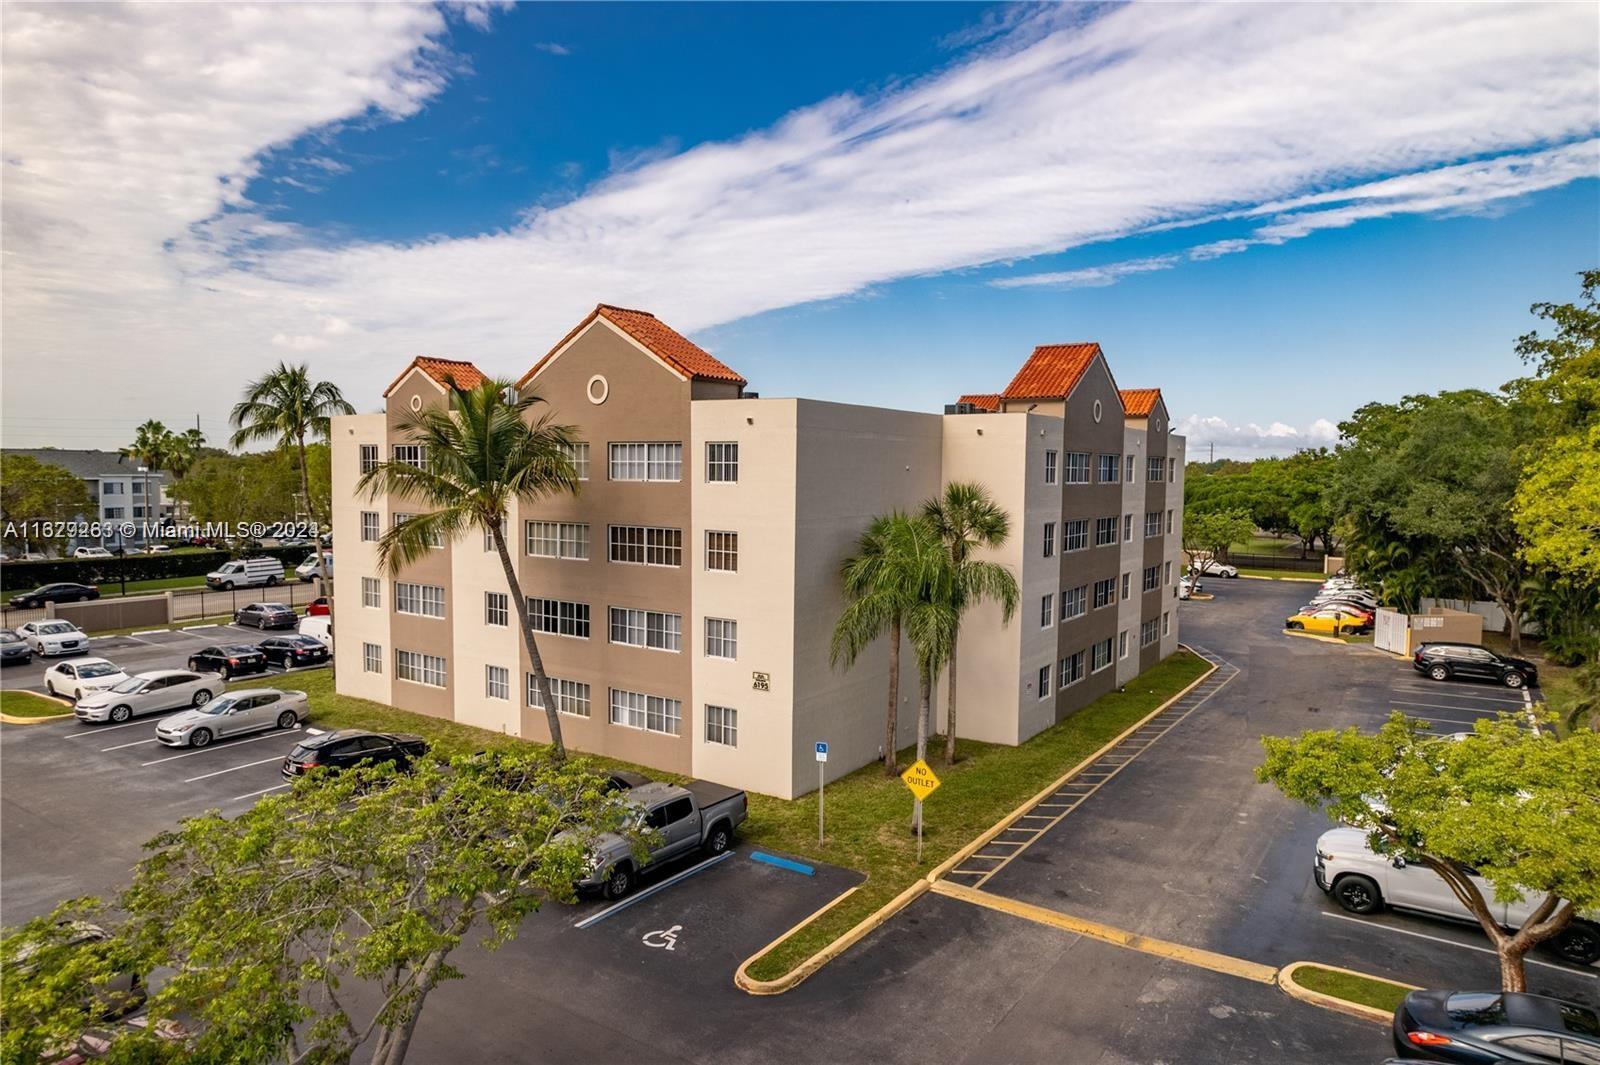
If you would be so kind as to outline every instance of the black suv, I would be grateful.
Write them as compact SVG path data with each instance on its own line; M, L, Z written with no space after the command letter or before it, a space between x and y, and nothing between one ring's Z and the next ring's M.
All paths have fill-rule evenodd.
M357 729L342 729L314 737L308 736L293 748L283 762L281 773L287 779L298 777L315 768L335 770L348 768L364 763L393 762L400 771L408 769L414 760L426 754L429 744L421 737L405 733L386 734Z
M1434 680L1467 679L1492 681L1514 689L1538 686L1537 669L1533 663L1524 659L1505 656L1476 645L1455 643L1427 643L1414 654L1413 668Z

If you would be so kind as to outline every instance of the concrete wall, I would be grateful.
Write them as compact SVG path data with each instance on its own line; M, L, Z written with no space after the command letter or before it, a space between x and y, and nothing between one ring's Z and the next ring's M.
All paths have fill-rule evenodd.
M379 575L377 545L360 539L360 512L375 511L387 522L387 503L357 495L356 487L360 474L360 444L377 445L381 459L387 457L387 419L383 413L332 418L332 448L331 513L338 559L333 578L336 678L336 690L342 694L390 703L394 653L388 616L392 589L384 578L380 608L363 607L361 577ZM382 673L368 673L363 670L363 643L374 643L381 649Z
M1178 649L1180 641L1177 583L1183 572L1182 555L1182 542L1187 446L1186 437L1169 433L1167 443L1169 461L1175 464L1175 472L1168 486L1168 507L1173 510L1173 525L1171 534L1165 537L1163 564L1163 583L1160 601L1160 610L1166 619L1160 643L1160 658L1165 659Z
M169 597L164 595L150 597L107 599L75 603L46 604L44 616L58 618L72 623L85 632L96 632L108 629L142 627L164 627L170 623Z

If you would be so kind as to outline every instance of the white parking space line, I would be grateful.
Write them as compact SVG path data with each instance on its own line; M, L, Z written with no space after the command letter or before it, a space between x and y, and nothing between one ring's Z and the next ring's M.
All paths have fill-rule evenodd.
M1391 700L1394 706L1412 706L1453 711L1469 714L1492 714L1497 712L1497 708L1485 707L1465 707L1447 704L1416 702L1397 700ZM1516 707L1502 707L1498 709L1508 713L1515 712L1520 708Z
M252 798L275 791L285 789L291 786L289 781L281 784L242 795L233 797L226 801L231 802L240 801Z
M281 755L227 768L185 779L183 783L190 783L222 775L241 769L283 761Z
M1518 698L1514 695L1504 695L1500 694L1492 695L1461 692L1435 685L1431 686L1418 686L1403 685L1395 687L1397 692L1408 694L1428 695L1454 699L1464 699L1476 701L1503 702L1508 698Z
M1492 948L1466 943L1374 922L1355 917L1323 911L1321 916L1351 922L1365 927L1413 937L1492 955L1496 953ZM1600 979L1600 974L1586 972L1576 968L1525 957L1525 963L1569 973L1579 977L1591 979Z
M148 739L138 741L134 741L100 749L102 753L119 750L135 746L158 742L156 738L153 737Z
M574 928L585 929L613 914L629 907L649 897L686 878L718 864L734 856L735 851L729 850L717 856L707 859L652 886L612 905L574 924Z
M146 767L164 762L196 755L210 753L218 748L209 745L208 746L144 763L141 763L141 767ZM264 735L228 743L224 746L231 747L278 737L285 733L275 730ZM298 731L298 725L295 729L287 730L291 732Z
M110 731L152 724L148 721L136 721L119 725L101 725L91 726L88 730L77 732L61 738L65 739L77 739Z

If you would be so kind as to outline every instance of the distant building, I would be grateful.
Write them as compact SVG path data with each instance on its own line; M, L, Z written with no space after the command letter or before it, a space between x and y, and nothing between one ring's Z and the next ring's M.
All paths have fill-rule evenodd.
M167 474L163 471L140 473L138 460L124 457L113 451L44 448L40 449L7 449L5 454L28 456L40 462L63 468L84 480L91 497L98 502L96 513L75 515L72 520L105 524L173 517L173 505L167 494ZM69 547L96 543L114 547L122 542L116 529L102 529L99 537L71 537ZM155 505L147 505L146 486ZM142 536L133 536L129 542L142 542Z

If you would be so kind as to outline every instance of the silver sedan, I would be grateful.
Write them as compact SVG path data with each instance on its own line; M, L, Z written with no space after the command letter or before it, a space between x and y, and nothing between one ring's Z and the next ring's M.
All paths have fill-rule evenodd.
M303 691L262 688L238 690L218 697L201 707L163 719L157 726L156 737L164 745L180 747L205 747L216 739L276 728L288 730L295 727L309 716L308 698Z

